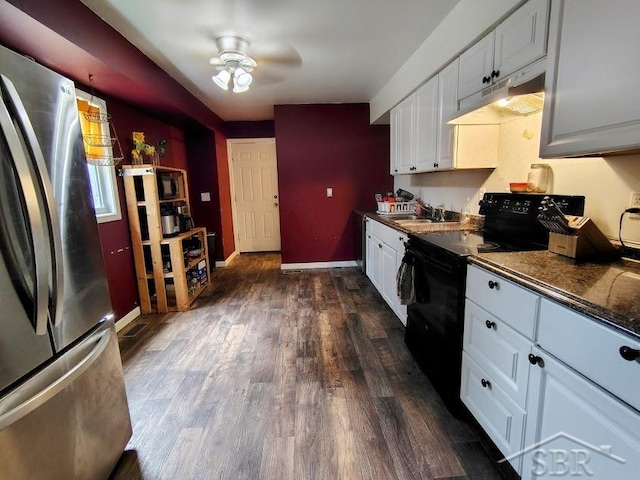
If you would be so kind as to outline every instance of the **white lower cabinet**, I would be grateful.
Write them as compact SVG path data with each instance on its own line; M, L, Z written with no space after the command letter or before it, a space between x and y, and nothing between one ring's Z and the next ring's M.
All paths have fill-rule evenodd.
M505 456L509 457L518 452L522 446L525 418L525 410L516 403L504 390L494 376L484 369L465 352L463 352L461 389L461 399L491 439ZM519 456L515 456L509 460L516 472L520 472L521 460Z
M406 324L407 310L405 305L401 305L397 292L396 276L404 253L404 244L408 239L407 235L371 219L367 219L366 264L366 273L385 301L405 326Z
M488 435L524 480L561 478L623 479L640 478L640 418L638 392L640 361L623 359L620 349L640 350L640 341L559 304L551 301L492 272L471 265L468 272L465 314L461 398Z
M535 347L531 353L542 360L531 369L528 400L529 410L526 425L525 451L522 474L523 480L573 477L608 480L640 478L640 416L638 412L611 395L541 349Z

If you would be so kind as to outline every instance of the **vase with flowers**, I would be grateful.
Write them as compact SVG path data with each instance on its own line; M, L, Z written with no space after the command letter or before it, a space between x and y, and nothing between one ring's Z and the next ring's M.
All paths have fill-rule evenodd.
M147 143L146 144L144 132L132 132L132 139L134 147L131 152L132 164L141 164L150 163L155 165L158 164L158 160L155 147Z

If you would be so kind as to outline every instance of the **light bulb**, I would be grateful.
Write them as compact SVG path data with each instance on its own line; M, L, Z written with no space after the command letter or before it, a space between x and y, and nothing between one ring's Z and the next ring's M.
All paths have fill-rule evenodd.
M229 71L225 69L226 70L221 70L218 74L212 77L212 79L216 85L217 85L224 90L228 90L228 86L231 75Z
M510 102L512 97L506 97L508 98L501 99L496 102L498 106L502 107L506 107Z
M252 82L252 75L240 67L235 69L234 76L234 82L235 86L239 89L244 89L241 91L246 91L245 88L248 89L248 88Z

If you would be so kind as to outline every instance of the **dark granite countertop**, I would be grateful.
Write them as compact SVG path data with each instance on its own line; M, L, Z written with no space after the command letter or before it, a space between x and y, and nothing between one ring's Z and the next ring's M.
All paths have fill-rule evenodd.
M483 253L469 257L469 262L485 268L567 306L572 309L611 326L628 334L640 337L640 262L624 259L609 263L576 262L572 259L546 251L529 252Z

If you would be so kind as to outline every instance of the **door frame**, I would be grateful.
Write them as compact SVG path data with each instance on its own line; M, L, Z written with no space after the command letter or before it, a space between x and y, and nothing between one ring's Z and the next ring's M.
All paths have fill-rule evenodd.
M236 247L235 251L240 254L240 248L238 222L237 204L236 200L235 181L233 163L233 149L234 145L247 144L268 144L273 143L275 148L276 141L275 137L266 137L262 138L253 138L231 139L227 139L227 156L229 173L230 189L232 212L233 229L234 235L234 243ZM276 152L276 173L277 171L277 150ZM280 217L280 226L282 221Z

